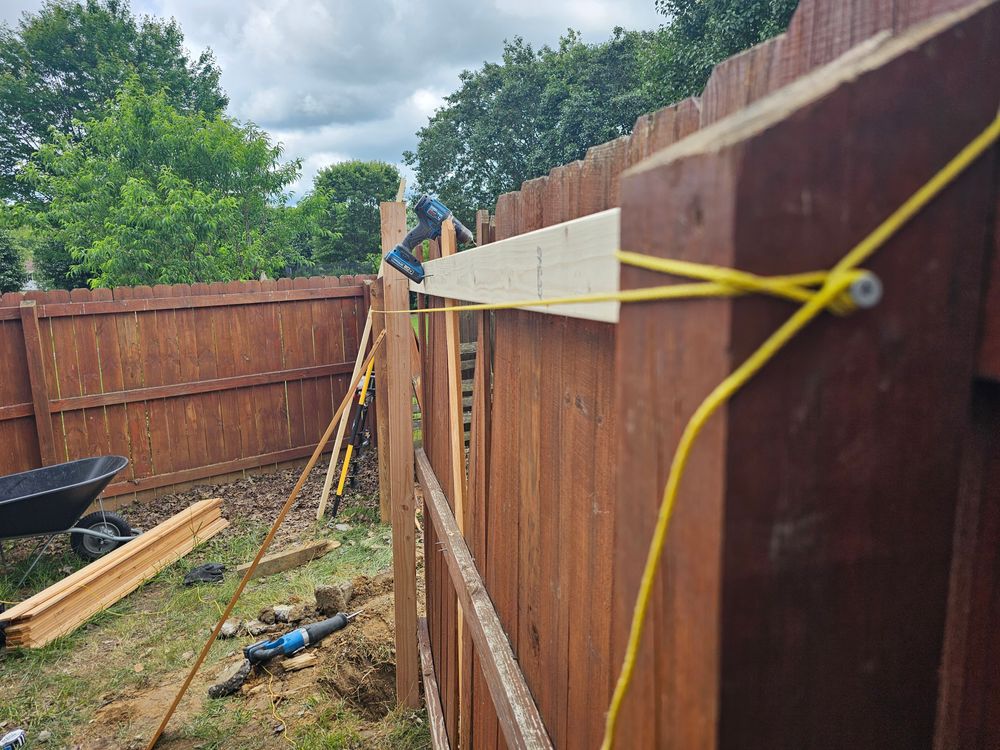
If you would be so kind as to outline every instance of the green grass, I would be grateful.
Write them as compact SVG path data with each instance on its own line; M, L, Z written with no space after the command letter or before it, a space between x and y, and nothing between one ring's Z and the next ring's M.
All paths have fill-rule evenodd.
M239 581L230 571L222 585L182 586L185 572L201 562L220 561L232 568L251 559L267 530L259 524L241 524L236 519L233 533L212 539L179 562L168 567L133 594L92 618L86 625L41 649L10 651L0 654L0 722L7 722L7 728L24 727L32 735L44 729L53 733L49 747L67 746L107 700L177 681L192 662L189 652L198 652ZM304 538L337 538L342 546L310 564L284 573L250 581L233 614L244 619L254 618L263 607L295 599L311 603L315 586L375 574L391 566L390 528L377 523L378 509L352 508L337 519L353 527L344 533L318 525ZM298 749L372 747L429 748L426 724L415 714L391 714L374 727L329 695L315 697L303 716L296 716L284 702L278 710L288 721L287 737ZM241 727L261 719L247 715L242 699L206 700L199 713L182 727L183 735L204 749L245 747L244 740L235 739ZM67 575L65 571L83 565L70 553L45 557L33 573L26 592L13 590L22 571L15 569L0 575L0 599L18 601ZM215 643L203 670L237 654L245 639ZM119 738L124 748L137 732L126 726Z

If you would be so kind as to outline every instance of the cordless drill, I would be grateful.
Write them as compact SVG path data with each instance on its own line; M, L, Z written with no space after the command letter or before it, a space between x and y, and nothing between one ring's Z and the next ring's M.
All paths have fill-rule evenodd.
M425 240L439 238L442 224L449 216L454 222L457 242L462 243L473 243L473 234L453 216L451 212L443 203L424 194L413 207L419 222L394 249L385 256L386 262L416 283L420 283L425 275L422 265L412 253L414 247Z

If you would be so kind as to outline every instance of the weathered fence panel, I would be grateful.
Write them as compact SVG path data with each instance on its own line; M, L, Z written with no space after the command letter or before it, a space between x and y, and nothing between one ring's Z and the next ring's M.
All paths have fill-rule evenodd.
M114 453L128 456L131 465L105 493L109 497L158 489L300 458L310 453L334 407L344 395L367 309L362 277L317 277L283 280L6 294L0 301L0 352L4 371L0 383L0 436L6 449L0 456L0 475L92 455Z
M870 265L894 289L877 309L851 320L820 320L782 356L782 366L752 383L699 437L659 575L642 652L618 733L618 747L836 747L992 747L1000 729L985 680L997 661L988 647L997 536L995 505L995 387L981 379L1000 380L1000 247L982 247L998 212L995 156L981 160ZM623 249L777 274L828 267L990 121L1000 100L998 2L904 0L843 3L803 0L786 34L717 66L704 94L640 118L633 131L497 200L494 239L502 239L621 205ZM690 411L790 312L786 302L754 298L624 305L619 326L520 311L482 314L474 394L465 537L555 747L597 747L624 647L641 569L673 449ZM430 523L425 534L428 627L451 746L502 749L506 744L477 655L463 660L463 695L458 694L455 592ZM443 322L430 315L423 349L424 445L434 471L451 501ZM623 289L663 283L664 277L623 269ZM907 29L950 10L975 5L966 18L950 17L908 34ZM792 95L775 91L815 71ZM701 129L687 145L644 160ZM973 383L980 416L967 423Z

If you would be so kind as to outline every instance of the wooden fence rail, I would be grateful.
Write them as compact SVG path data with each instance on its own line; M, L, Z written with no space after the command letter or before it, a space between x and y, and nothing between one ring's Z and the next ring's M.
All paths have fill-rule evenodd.
M357 350L368 302L364 277L349 276L107 289L6 294L0 300L0 445L0 475L92 455L115 453L129 457L130 466L105 493L112 498L302 458L310 453L334 404L342 398Z
M990 748L1000 744L1000 718L989 685L1000 667L995 634L997 577L1000 380L1000 247L996 146L901 231L868 265L885 285L885 298L873 311L818 320L709 422L692 456L652 596L639 658L616 738L616 748L881 747ZM532 701L554 748L598 748L671 458L689 415L793 310L787 302L749 296L741 299L668 301L624 305L613 323L512 309L480 314L464 519L446 523L457 509L444 320L430 315L420 330L424 403L418 473L424 486L427 635L441 726L451 747L499 750L531 724L512 715L513 693L496 682L507 646L474 629L495 613L528 689L515 702ZM802 0L786 33L716 67L703 95L638 119L634 131L499 198L494 217L478 215L476 226L502 249L508 239L620 206L622 249L773 275L829 268L994 119L1000 99L1000 0ZM422 306L441 306L438 295L497 302L545 265L553 231L530 237L537 252L510 255L504 284L470 274L473 257L444 259L432 242L429 263L456 273L427 284ZM648 270L622 268L621 289L641 289L671 281Z

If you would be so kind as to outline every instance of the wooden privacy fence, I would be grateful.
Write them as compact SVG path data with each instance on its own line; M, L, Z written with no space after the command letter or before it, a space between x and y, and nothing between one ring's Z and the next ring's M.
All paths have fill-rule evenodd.
M366 277L346 276L203 284L5 294L0 300L0 445L0 475L92 455L119 454L130 458L130 466L106 492L107 497L152 490L309 456L334 406L344 395L367 310Z
M995 677L999 673L997 555L1000 544L1000 245L997 147L993 146L864 264L885 286L878 306L843 317L826 313L810 325L712 418L694 446L655 583L635 671L615 737L619 748L956 748L1000 746ZM435 746L598 748L668 471L683 428L702 400L788 318L794 308L785 300L750 295L607 305L595 313L554 308L479 313L469 455L461 452L454 388L454 324L445 313L422 318L423 447L415 453L425 507L426 618L423 675ZM558 296L563 284L580 293L643 289L676 282L666 275L608 262L617 249L776 276L829 269L994 120L1000 104L1000 1L898 0L894 2L803 0L787 33L719 65L702 95L639 119L633 132L500 198L492 221L483 211L477 221L481 247L450 258L433 242L422 304L441 307L448 298L489 302ZM412 652L417 606L397 593L397 681L401 702L410 702L418 673ZM397 440L379 459L404 464L391 491L395 526L410 530L409 448ZM394 539L397 592L414 576L409 541Z

